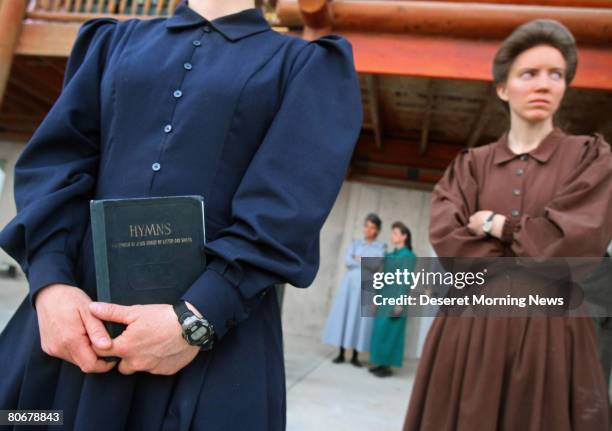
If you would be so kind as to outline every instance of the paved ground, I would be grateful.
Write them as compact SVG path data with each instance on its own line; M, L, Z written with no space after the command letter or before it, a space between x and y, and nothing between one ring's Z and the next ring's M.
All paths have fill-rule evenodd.
M416 362L407 363L396 375L386 378L378 378L371 375L366 368L357 368L348 363L334 364L330 361L337 353L335 349L321 344L317 339L286 335L285 342L288 400L287 429L291 431L317 431L322 430L339 431L382 430L386 431L401 430L411 390Z

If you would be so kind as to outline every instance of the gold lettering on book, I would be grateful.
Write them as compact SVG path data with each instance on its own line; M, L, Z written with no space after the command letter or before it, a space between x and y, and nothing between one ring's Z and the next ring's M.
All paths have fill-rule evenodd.
M170 223L154 223L150 224L143 224L129 225L130 238L150 237L161 236L167 236L172 234L172 229Z
M131 241L123 242L115 242L111 244L111 248L125 248L140 247L155 246L166 245L181 244L192 243L194 242L192 237L180 237L176 238L155 239L149 240Z

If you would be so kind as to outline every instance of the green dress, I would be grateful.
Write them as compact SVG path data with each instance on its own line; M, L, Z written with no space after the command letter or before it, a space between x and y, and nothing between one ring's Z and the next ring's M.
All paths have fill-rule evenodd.
M394 306L382 305L378 306L373 329L370 356L370 363L378 365L401 367L403 358L404 345L406 321L406 313L404 312L398 317L393 316ZM416 262L416 255L406 247L395 250L389 253L385 254L384 269L385 272L395 272L396 269L407 269L413 272ZM396 296L398 292L393 289L403 289L402 293L406 293L409 287L386 286L382 291L383 296Z

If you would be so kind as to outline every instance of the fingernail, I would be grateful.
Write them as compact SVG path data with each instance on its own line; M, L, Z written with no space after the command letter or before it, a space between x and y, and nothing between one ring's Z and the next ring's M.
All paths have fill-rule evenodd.
M101 312L101 304L100 304L96 302L92 302L91 304L90 302L90 310L99 312L100 310Z
M101 337L96 340L96 341L99 346L103 346L108 345L108 344L110 340L107 338L105 337Z

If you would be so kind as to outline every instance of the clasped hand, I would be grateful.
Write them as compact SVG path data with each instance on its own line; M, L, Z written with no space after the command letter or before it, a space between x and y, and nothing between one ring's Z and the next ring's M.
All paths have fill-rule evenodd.
M97 357L116 356L121 358L117 370L123 374L131 374L137 371L144 371L154 374L169 375L174 374L192 361L199 351L198 347L189 345L181 336L182 330L171 305L166 304L123 306L114 304L93 302L84 291L76 287L63 284L53 284L42 289L36 296L36 307L39 326L42 350L49 355L68 361L78 366L84 373L104 373L113 368L118 362L107 362ZM106 320L128 325L120 336L111 340L101 320Z

